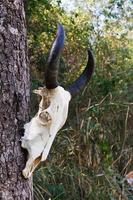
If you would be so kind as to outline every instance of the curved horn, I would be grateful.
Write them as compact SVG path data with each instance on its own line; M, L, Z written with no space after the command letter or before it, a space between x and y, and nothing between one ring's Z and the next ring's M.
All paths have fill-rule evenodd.
M84 87L90 79L93 73L94 69L94 58L92 53L89 49L88 51L88 60L87 65L83 72L82 73L77 79L77 80L72 83L67 89L67 91L69 91L72 96L76 95L80 90L80 89Z
M62 25L60 24L58 24L58 31L57 29L56 39L54 41L51 49L50 52L48 59L46 68L45 73L45 78L46 88L49 89L53 89L57 87L59 85L58 82L57 77L58 79L58 73L59 63L61 51L64 45L64 43L65 33Z

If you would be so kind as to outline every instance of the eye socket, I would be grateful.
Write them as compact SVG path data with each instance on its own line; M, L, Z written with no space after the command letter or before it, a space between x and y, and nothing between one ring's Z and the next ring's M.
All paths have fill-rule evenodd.
M46 125L46 124L51 122L52 119L50 115L47 111L44 111L39 114L39 118L44 125Z

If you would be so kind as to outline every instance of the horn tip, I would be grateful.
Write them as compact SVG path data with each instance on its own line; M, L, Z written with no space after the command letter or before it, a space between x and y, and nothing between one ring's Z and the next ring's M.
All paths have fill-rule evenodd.
M91 62L93 63L90 63L94 65L95 63L94 56L92 50L93 49L88 48L88 56L89 60L93 61Z
M64 39L65 37L65 33L63 25L60 23L58 23L57 26L58 27L57 31L57 35L61 35Z

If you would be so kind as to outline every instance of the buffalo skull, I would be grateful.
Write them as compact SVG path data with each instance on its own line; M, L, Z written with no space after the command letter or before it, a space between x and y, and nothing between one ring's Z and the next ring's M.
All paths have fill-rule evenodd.
M56 38L52 46L48 59L45 74L45 87L41 87L33 91L35 93L41 96L41 100L39 105L39 109L37 113L31 120L29 123L25 124L24 128L25 130L24 135L21 139L21 146L26 149L27 149L28 153L28 159L25 167L22 173L25 178L29 178L34 170L40 162L46 160L50 150L52 144L57 133L62 127L66 121L68 113L69 102L70 102L72 96L76 95L80 90L80 89L86 85L90 78L93 72L94 66L94 59L92 54L90 50L88 50L88 62L86 67L83 72L76 81L73 82L66 90L60 86L57 79L58 77L58 72L60 56L62 50L64 45L64 41L65 35L64 30L61 24L59 24L57 33Z

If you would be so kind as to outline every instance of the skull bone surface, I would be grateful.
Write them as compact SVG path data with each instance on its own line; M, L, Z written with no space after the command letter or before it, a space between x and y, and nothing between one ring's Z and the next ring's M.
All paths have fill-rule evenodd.
M52 144L55 137L57 133L62 127L67 119L69 102L71 98L71 96L69 92L64 90L65 89L60 86L59 86L54 89L49 90L45 87L34 91L34 93L41 95L42 98L39 107L38 113L33 117L31 121L25 125L25 132L23 137L22 138L22 147L27 149L29 154L29 158L26 165L25 169L23 170L23 174L25 178L29 177L35 168L39 163L41 161L42 161L46 160L50 150Z
M39 109L37 113L31 120L29 123L25 124L24 128L25 130L24 135L21 139L21 146L26 149L27 149L28 153L28 159L25 167L22 173L25 178L29 178L34 170L38 165L42 161L46 160L50 150L52 144L57 133L62 127L66 121L68 113L69 102L70 102L72 96L76 94L80 89L82 87L86 85L92 74L94 66L94 60L91 51L88 51L89 59L87 65L85 69L78 79L70 86L66 90L58 84L57 78L58 72L58 66L60 54L62 48L64 44L64 31L63 27L59 24L56 38L52 46L48 60L45 75L46 87L41 87L33 91L35 93L41 96L41 100L39 105Z

